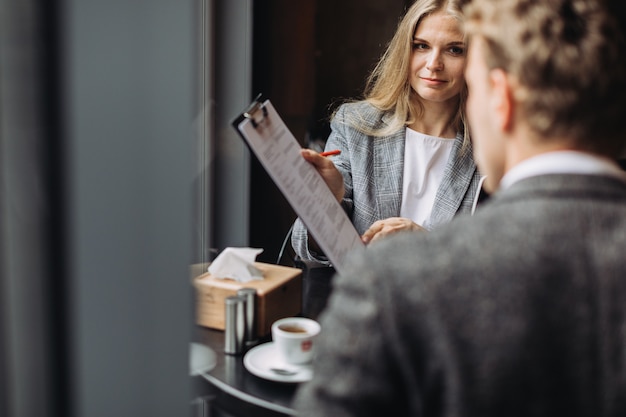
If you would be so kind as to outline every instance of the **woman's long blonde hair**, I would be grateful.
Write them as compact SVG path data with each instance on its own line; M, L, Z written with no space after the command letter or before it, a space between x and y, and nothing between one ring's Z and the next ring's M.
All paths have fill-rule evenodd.
M438 11L443 11L462 21L462 11L458 0L417 0L407 11L401 20L394 35L381 58L367 79L364 96L365 100L381 110L389 113L391 117L388 124L379 129L365 132L377 136L383 136L396 132L420 118L424 110L421 99L413 90L409 82L410 63L412 52L413 37L416 29L425 16L432 14ZM464 109L467 96L467 90L465 86L461 91L457 113L451 121L458 131L464 132L465 140L469 140ZM361 129L364 124L358 123ZM413 106L417 102L419 106Z

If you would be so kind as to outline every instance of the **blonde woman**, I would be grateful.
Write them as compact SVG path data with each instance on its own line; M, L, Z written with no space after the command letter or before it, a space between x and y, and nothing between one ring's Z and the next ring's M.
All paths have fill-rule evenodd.
M345 209L364 242L369 243L396 232L427 230L448 222L457 214L471 211L480 186L480 175L474 163L464 115L464 104L467 93L463 72L466 64L466 42L462 27L459 0L418 0L407 10L386 50L368 79L363 100L346 103L339 107L331 121L332 131L326 143L326 150L339 149L341 153L328 159L311 150L303 150L301 155L316 167ZM297 255L306 261L329 264L299 219L293 224L292 245Z

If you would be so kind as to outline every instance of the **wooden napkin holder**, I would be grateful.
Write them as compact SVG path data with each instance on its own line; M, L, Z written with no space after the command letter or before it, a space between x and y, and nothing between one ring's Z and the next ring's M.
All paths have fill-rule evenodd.
M220 330L225 330L225 298L236 294L240 288L253 288L257 290L256 305L256 321L257 337L263 337L270 333L272 323L281 318L299 315L302 311L302 270L297 268L271 264L257 262L253 263L263 274L263 280L256 280L245 283L238 282L232 279L221 279L214 277L208 272L193 278L196 300L196 323L202 326Z

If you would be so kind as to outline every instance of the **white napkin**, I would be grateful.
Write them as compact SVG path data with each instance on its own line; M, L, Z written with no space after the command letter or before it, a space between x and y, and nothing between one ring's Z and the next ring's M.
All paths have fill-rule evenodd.
M250 248L244 247L240 248L226 247L208 267L208 271L213 277L221 279L232 279L243 283L255 280L263 280L263 272L254 266L255 259L264 249Z

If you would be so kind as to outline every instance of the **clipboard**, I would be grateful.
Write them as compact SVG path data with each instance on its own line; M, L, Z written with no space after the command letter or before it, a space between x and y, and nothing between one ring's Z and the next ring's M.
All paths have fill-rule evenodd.
M365 246L358 233L341 205L336 199L317 170L300 155L301 147L271 103L268 99L262 100L260 94L246 110L233 120L232 125L259 161L318 244L337 271L341 272L345 264L345 257L351 250Z

